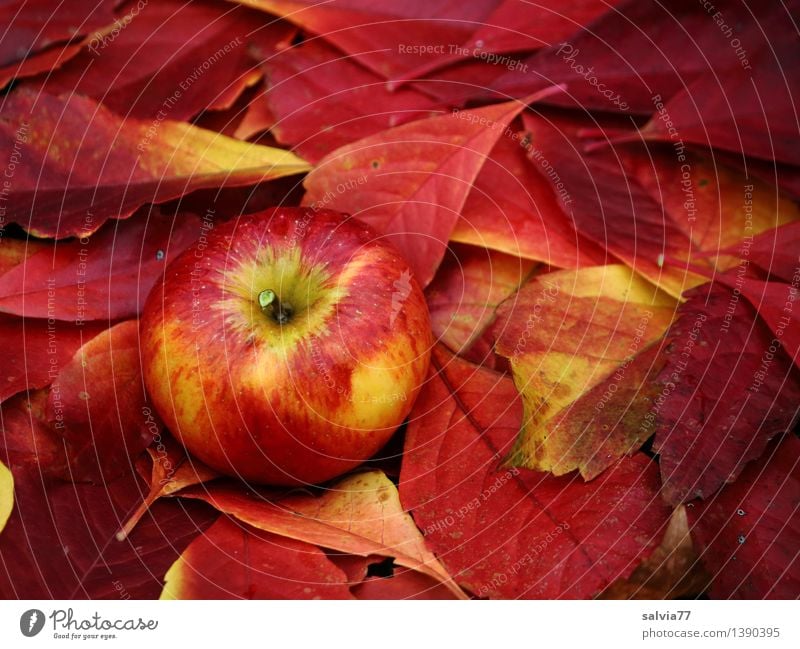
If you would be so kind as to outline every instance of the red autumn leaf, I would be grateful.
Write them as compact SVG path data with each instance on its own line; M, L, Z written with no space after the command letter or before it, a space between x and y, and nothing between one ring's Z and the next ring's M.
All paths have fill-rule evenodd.
M528 259L542 261L552 266L569 268L603 263L606 255L599 246L577 234L549 182L544 176L548 171L548 161L528 157L534 150L522 133L513 132L512 137L501 137L474 182L451 236L451 240L485 247Z
M387 78L399 76L429 61L434 61L448 50L448 44L463 43L490 14L498 0L474 0L468 3L455 4L447 0L417 0L387 5L361 0L339 0L333 3L314 0L235 0L241 4L257 8L282 17L307 31L318 35L375 72Z
M49 0L11 0L0 5L0 24L5 25L3 36L0 40L0 89L11 78L30 73L27 69L32 58L36 60L37 72L49 69L59 57L68 58L63 51L63 47L50 47L65 44L94 30L101 30L114 22L114 7L122 0L74 0L56 9Z
M0 67L0 88L4 88L10 81L33 76L56 69L80 52L82 47L80 43L75 43L62 46L56 45L30 56L19 62Z
M335 149L375 133L412 120L430 116L439 104L420 92L410 89L389 92L384 78L362 66L354 59L343 55L320 39L314 39L265 59L262 65L269 82L267 89L250 106L247 117L236 133L241 137L247 137L270 126L278 141L291 147L306 159L316 162Z
M476 48L480 51L509 52L536 49L563 41L596 18L611 10L615 4L619 4L619 0L540 0L534 4L524 0L503 0L498 5L466 44L467 48Z
M147 417L146 397L142 383L140 362L138 321L132 320L114 326L94 338L79 349L71 361L61 369L50 387L45 414L51 429L62 438L69 460L69 478L74 481L99 481L112 478L133 470L133 461L151 442L158 429Z
M158 433L151 446L147 448L147 455L142 455L137 463L137 469L145 480L149 481L149 491L140 505L130 516L117 534L117 540L123 540L128 536L152 505L160 498L174 494L188 487L215 479L220 475L194 458L190 458L175 440ZM145 411L145 416L153 415L149 409Z
M4 274L8 271L20 264L35 253L42 250L49 250L49 244L30 238L24 240L18 239L0 238L0 275Z
M497 353L508 359L516 386L523 398L525 417L508 462L514 465L561 475L577 469L587 481L594 478L624 455L636 453L653 431L639 425L652 397L656 347L672 321L677 302L623 265L613 265L537 275L499 308L494 329Z
M797 65L786 64L796 56L798 44L796 30L782 28L800 9L800 2L789 0L785 3L767 3L755 6L755 17L747 16L727 45L728 60L720 63L717 74L702 74L691 80L664 103L658 102L658 112L640 132L644 139L674 140L677 136L683 141L738 152L772 161L800 165L800 135L797 128L796 98L800 80L800 70ZM728 26L731 12L726 9L722 25ZM724 35L725 28L709 19L712 28L716 25Z
M87 323L83 325L44 319L21 318L16 316L0 315L0 337L4 342L5 353L1 362L0 403L19 392L45 387L53 381L59 369L70 359L80 346L105 329L107 325L102 323Z
M12 471L22 470L39 476L43 479L56 478L63 478L68 475L67 467L68 463L66 451L63 442L47 422L46 411L48 394L43 389L30 393L20 394L0 405L0 420L2 431L2 444L0 444L0 460L4 461Z
M15 472L15 508L0 538L0 599L152 599L159 595L166 570L191 540L213 520L212 511L199 503L161 502L156 504L148 515L125 542L117 542L114 536L120 524L140 499L143 486L132 474L102 485L60 483L47 486L36 473Z
M393 558L398 565L415 570L442 583L458 596L465 597L432 553L426 549L423 539L411 518L401 507L396 489L381 471L374 470L345 477L329 491L318 497L303 495L278 498L273 494L252 493L226 485L211 485L206 488L195 488L182 492L182 496L202 499L221 511L261 530L341 552L365 557L375 555Z
M725 487L708 502L694 504L688 511L692 532L705 565L712 578L710 595L720 599L793 599L800 591L800 564L797 553L800 542L800 517L797 510L800 497L800 440L788 434L781 442L771 444L761 459L749 465L734 484Z
M535 263L486 249L470 246L453 246L433 280L426 290L426 295L434 336L451 350L459 354L467 352L494 320L496 307L517 289L532 272Z
M4 120L0 121L0 143L3 149L15 153L5 173L12 175L9 190L3 194L8 202L6 222L15 222L36 236L86 236L97 230L108 218L125 218L146 202L162 202L203 187L250 185L272 178L304 172L307 168L306 162L285 151L240 142L183 123L166 120L156 123L132 119L124 121L90 99L77 96L57 97L20 89L11 92L3 101Z
M724 285L713 283L694 289L686 294L687 302L679 308L678 317L667 334L663 353L665 365L658 379L661 388L644 420L656 434L654 448L659 454L664 496L672 503L710 496L722 486L737 479L747 463L761 456L770 438L790 428L795 420L800 394L800 375L765 324L760 320L754 308Z
M592 597L618 578L627 577L642 558L657 544L671 512L657 498L658 485L656 465L641 453L624 459L591 484L572 477L555 477L522 469L503 467L501 463L513 443L521 422L521 403L510 379L453 357L437 347L430 380L411 413L400 483L402 502L412 512L428 543L461 585L479 597L530 598L561 598Z
M800 314L796 313L795 308L800 280L800 266L796 269L797 275L793 285L780 282L765 282L755 279L733 275L730 272L720 276L719 280L727 284L735 291L739 291L756 309L760 317L769 327L775 336L770 345L770 351L779 344L792 360L800 367Z
M794 221L777 228L766 231L755 237L749 246L746 255L748 263L752 263L767 273L789 283L793 282L800 259L800 221ZM732 255L744 252L741 246L739 250L731 250Z
M166 583L160 599L352 599L346 576L321 550L313 545L260 530L223 516L191 543L166 574Z
M752 180L704 155L681 147L662 147L652 150L639 146L601 147L586 151L585 142L576 136L582 122L573 119L553 118L524 114L523 120L531 135L536 153L549 163L556 173L548 178L557 189L561 183L570 199L567 208L578 232L605 248L616 257L675 297L679 297L684 290L705 281L705 277L691 273L685 260L708 256L745 238L800 217L797 205L780 196L776 189L756 180ZM723 258L711 260L722 270L738 262ZM749 196L751 212L746 215L743 205Z
M287 23L272 21L269 25L258 12L206 1L187 3L177 0L162 0L138 6L135 2L126 8L120 22L124 28L88 39L82 52L41 82L40 87L50 94L79 94L89 96L121 115L153 119L187 120L205 109L223 109L229 107L246 87L256 82L261 75L248 51L255 39L264 56L269 56L279 42L290 40L292 29Z
M786 9L775 3L754 4L727 0L706 5L690 0L679 0L664 4L626 0L601 16L587 29L582 30L569 39L536 53L524 61L524 67L511 70L496 79L489 89L494 94L504 97L525 95L541 88L543 84L566 84L567 93L546 98L547 103L578 107L584 110L613 111L651 115L657 111L656 102L668 100L694 79L705 76L723 87L732 67L740 64L736 48L731 44L734 36L751 51L770 45L761 25L771 22L771 15L783 14L782 20L787 21Z
M404 79L415 79L454 62L472 59L486 61L503 69L528 71L528 64L519 63L502 53L528 52L561 42L610 8L620 0L549 0L533 3L526 0L502 0L482 22L465 43L448 45L437 59L432 60L404 75Z
M690 532L686 507L682 505L675 509L661 543L634 571L628 579L617 581L600 594L600 599L648 599L655 600L696 597L705 591L709 576L702 569Z
M373 226L380 233L386 235L404 256L415 271L418 281L424 286L429 283L444 255L446 244L470 189L487 156L524 104L517 102L508 103L429 118L394 128L363 139L332 152L306 178L304 204L345 211Z
M0 311L32 317L74 321L77 325L92 320L114 320L138 315L150 290L168 263L214 224L210 217L203 221L191 214L180 214L175 218L161 214L158 210L152 210L146 216L108 225L92 236L69 242L59 242L51 249L41 250L0 277Z

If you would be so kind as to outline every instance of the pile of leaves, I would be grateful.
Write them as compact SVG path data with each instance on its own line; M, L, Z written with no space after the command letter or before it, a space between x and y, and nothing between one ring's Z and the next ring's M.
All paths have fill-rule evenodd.
M80 0L54 9L44 0L24 0L0 7L5 31L0 39L0 326L2 338L0 473L0 594L5 598L540 598L797 597L800 593L800 450L796 422L799 405L800 152L798 2L583 0L376 1L222 0ZM275 204L340 209L368 222L405 254L427 296L435 337L431 373L406 423L378 458L331 484L291 490L268 489L225 479L186 455L165 430L142 388L137 317L149 290L170 260L220 222Z

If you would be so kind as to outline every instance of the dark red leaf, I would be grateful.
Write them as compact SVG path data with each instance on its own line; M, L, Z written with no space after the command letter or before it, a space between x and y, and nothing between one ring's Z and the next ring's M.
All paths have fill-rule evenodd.
M8 524L0 536L0 599L133 599L156 598L160 592L167 569L194 537L212 521L216 513L199 503L158 502L125 542L115 541L116 531L141 499L147 487L132 474L103 485L61 484L45 487L38 473L15 471L15 506Z
M448 44L464 43L495 7L497 0L473 0L468 3L454 3L449 0L411 0L383 6L364 0L341 0L334 3L321 3L316 0L236 0L242 4L258 8L282 17L307 31L317 34L367 67L386 78L397 77L427 62L434 61L448 49Z
M780 442L771 444L762 458L748 466L734 484L727 486L708 502L690 505L688 510L692 531L706 568L712 575L711 596L720 599L796 599L800 593L800 561L797 550L800 545L800 440L790 434Z
M16 316L0 315L0 337L4 345L4 353L0 365L0 403L19 392L45 387L51 383L57 375L59 368L66 364L79 347L105 329L107 325L102 323L87 323L81 326L70 323L46 319L24 319Z
M261 76L249 51L255 40L263 56L267 57L276 50L278 43L290 40L293 29L288 23L273 20L268 24L259 13L243 8L203 0L187 3L182 0L161 0L144 4L141 9L134 1L121 18L119 30L88 39L82 52L40 83L40 87L50 94L77 93L91 97L121 115L161 120L185 120L206 109L221 109L229 107L246 87L256 82Z
M270 57L262 63L269 82L267 89L249 108L247 117L236 133L241 137L247 137L269 126L279 142L289 145L309 161L316 162L333 150L372 134L412 120L430 116L439 103L411 88L389 93L384 78L362 66L354 59L343 55L320 39L314 39Z
M562 190L561 205L571 216L578 232L598 244L664 290L678 298L685 289L707 281L705 277L694 273L686 260L708 264L703 273L715 268L723 270L737 264L739 259L715 257L721 248L728 248L743 239L800 217L797 205L781 196L776 188L752 179L704 154L666 145L650 149L641 145L601 146L586 150L586 141L576 136L587 121L556 116L524 114L523 120L533 142L532 155L553 171L547 175L554 188ZM742 215L742 205L749 199L750 209L746 219Z
M213 214L202 221L192 214L180 214L175 218L163 215L156 209L128 221L110 223L93 236L55 244L54 248L40 251L0 277L0 311L32 317L74 321L77 325L92 320L114 320L138 315L151 288L168 263L199 237L203 231L213 228Z
M111 25L114 19L114 8L122 0L73 0L62 6L55 6L48 0L10 0L0 4L0 24L4 25L4 33L0 43L0 67L18 64L32 54L36 53L53 44L65 43L90 32Z
M800 401L800 375L769 329L758 317L755 309L726 286L715 283L696 288L686 294L687 302L680 307L678 317L667 334L664 356L666 364L658 380L662 386L642 424L656 432L654 448L659 454L664 495L672 503L698 498L707 498L726 483L737 479L747 463L761 456L771 437L790 428L797 414Z

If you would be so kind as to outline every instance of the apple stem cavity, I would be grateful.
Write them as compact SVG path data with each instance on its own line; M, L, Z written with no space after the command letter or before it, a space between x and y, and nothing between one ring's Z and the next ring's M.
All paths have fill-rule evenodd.
M286 324L290 321L293 311L292 306L286 302L282 302L276 293L272 289L267 289L260 292L258 296L258 301L263 313L269 316L279 324L282 325Z

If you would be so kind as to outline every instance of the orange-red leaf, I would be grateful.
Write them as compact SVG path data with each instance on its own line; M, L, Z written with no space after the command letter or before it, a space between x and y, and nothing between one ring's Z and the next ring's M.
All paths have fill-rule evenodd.
M425 289L434 336L455 353L463 353L468 351L494 319L497 305L517 290L534 268L533 262L483 248L456 245L452 248L431 284Z
M352 599L346 576L320 549L311 544L263 531L230 519L223 515L208 529L191 543L166 574L162 599Z
M95 231L109 218L125 218L144 203L162 202L200 188L255 184L273 178L304 172L308 167L303 160L286 151L241 142L183 123L168 120L125 120L90 99L76 95L59 97L18 88L3 99L4 118L0 123L0 146L14 158L5 173L11 175L7 200L6 221L18 223L34 235L55 237L86 236Z
M102 481L132 471L135 458L149 445L158 429L152 426L146 415L146 402L141 375L138 328L138 321L134 320L115 325L81 347L70 362L59 371L58 376L49 389L45 414L52 430L63 439L69 459L69 479L74 480Z
M376 555L393 558L398 565L421 572L446 585L456 594L463 597L462 593L436 558L425 546L422 536L411 518L401 507L396 488L381 471L370 471L345 478L319 497L296 495L278 499L223 485L191 489L181 495L202 499L221 511L259 529L334 550L360 556Z
M329 208L347 212L371 225L396 246L409 262L423 287L429 283L444 255L447 242L473 183L491 150L525 104L509 102L482 108L443 115L402 125L363 139L336 150L320 162L305 180L306 194L303 205Z
M75 321L78 325L91 320L112 320L137 316L151 288L168 263L214 223L209 217L205 222L190 214L180 214L176 219L153 210L128 221L110 223L94 235L69 242L59 242L52 248L43 249L0 276L0 311L31 317ZM37 330L34 324L31 328L32 335Z
M451 236L451 240L485 247L528 259L540 261L556 267L570 268L603 263L607 256L601 247L577 233L559 201L570 201L569 195L556 194L546 177L549 162L536 158L536 151L522 133L514 131L510 137L500 138L474 182Z

